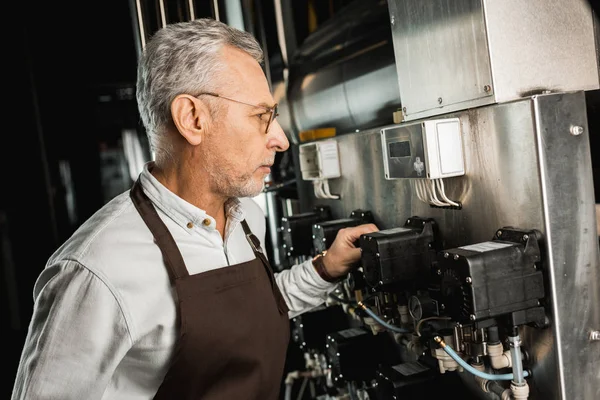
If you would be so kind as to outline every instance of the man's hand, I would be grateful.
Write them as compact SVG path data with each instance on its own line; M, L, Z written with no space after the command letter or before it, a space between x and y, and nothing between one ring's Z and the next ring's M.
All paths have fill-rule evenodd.
M323 262L328 274L334 278L340 277L348 273L350 269L360 261L361 255L360 249L353 244L359 239L361 235L377 231L379 230L376 225L369 223L353 227L343 228L339 230L334 241L323 258Z

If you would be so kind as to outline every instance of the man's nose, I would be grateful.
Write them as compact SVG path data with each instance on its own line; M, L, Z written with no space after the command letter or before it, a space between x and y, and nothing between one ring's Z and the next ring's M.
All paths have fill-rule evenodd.
M268 135L270 136L269 141L269 147L273 148L277 151L283 152L289 148L289 142L285 133L277 120L274 120L269 130Z

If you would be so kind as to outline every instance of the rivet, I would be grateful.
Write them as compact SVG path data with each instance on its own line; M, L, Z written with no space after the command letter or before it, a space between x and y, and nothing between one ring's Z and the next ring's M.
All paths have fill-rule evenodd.
M570 133L575 136L577 136L581 135L584 131L583 127L581 126L571 126L570 129Z

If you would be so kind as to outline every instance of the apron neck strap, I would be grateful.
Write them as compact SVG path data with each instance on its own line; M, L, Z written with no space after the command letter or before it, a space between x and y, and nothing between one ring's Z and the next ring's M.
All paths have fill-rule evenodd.
M171 282L174 283L176 279L183 277L190 275L189 274L182 256L170 232L158 214L153 204L144 192L138 177L131 190L130 195L134 205L154 237L165 261Z

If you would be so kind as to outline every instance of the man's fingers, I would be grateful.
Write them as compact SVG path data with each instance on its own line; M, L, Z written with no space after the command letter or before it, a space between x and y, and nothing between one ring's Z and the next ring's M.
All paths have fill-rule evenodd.
M351 228L347 228L346 233L347 234L346 238L348 242L354 244L357 248L359 243L358 241L361 235L377 231L379 230L376 225L369 223L360 225Z

